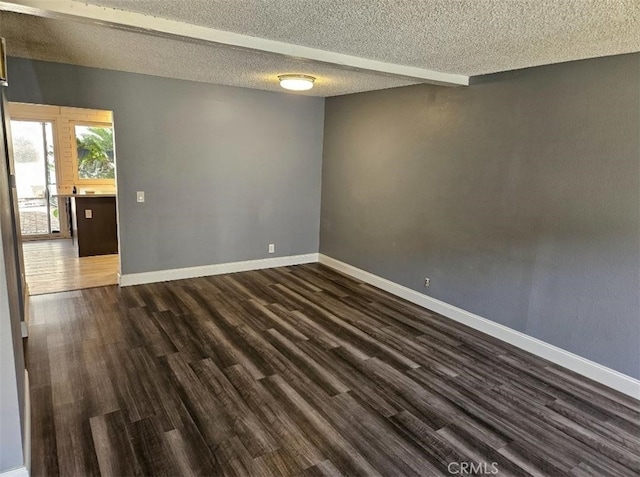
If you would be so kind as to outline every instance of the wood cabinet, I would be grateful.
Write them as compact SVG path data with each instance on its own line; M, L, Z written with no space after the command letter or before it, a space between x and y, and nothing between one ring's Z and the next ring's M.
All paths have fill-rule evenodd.
M89 195L83 196L77 195L71 197L72 221L73 235L78 247L80 257L99 255L114 254L118 253L117 223L116 216L116 197L109 195Z

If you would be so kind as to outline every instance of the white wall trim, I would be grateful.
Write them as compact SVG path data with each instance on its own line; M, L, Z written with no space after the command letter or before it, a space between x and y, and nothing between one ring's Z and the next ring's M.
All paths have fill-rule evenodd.
M469 76L435 71L423 68L385 62L277 41L235 33L137 13L98 6L72 0L15 0L11 1L0 1L0 10L4 10L44 17L57 18L69 18L86 22L137 31L149 34L167 35L273 53L359 69L423 80L439 84L452 85L469 85Z
M632 397L640 400L640 381L614 370L552 345L444 302L428 296L368 272L319 253L319 262L329 267L372 285L420 306L428 309L522 349Z
M25 467L27 471L27 475L30 473L32 448L31 443L31 423L32 425L31 410L30 381L28 372L25 368L25 380L24 387L25 385L24 394L25 398L24 421L24 435L23 450Z
M318 262L318 253L252 260L209 265L185 268L164 270L130 274L121 274L119 278L119 283L121 287L143 284L208 276L254 270L287 266Z
M0 473L0 477L29 477L29 472L27 468L23 466L21 467L16 468L3 472Z

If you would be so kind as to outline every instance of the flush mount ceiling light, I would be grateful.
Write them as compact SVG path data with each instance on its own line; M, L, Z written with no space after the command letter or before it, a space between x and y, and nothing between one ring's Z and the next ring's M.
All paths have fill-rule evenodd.
M285 74L278 76L280 82L280 86L285 89L295 91L303 91L311 89L314 85L315 77L306 75L294 74Z

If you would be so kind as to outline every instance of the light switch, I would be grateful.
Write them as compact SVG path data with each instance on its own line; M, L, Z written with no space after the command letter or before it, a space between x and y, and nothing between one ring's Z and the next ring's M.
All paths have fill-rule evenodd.
M137 201L138 203L142 203L145 202L145 195L144 191L137 191Z
M92 209L85 209L85 218L87 219L91 219L92 217Z

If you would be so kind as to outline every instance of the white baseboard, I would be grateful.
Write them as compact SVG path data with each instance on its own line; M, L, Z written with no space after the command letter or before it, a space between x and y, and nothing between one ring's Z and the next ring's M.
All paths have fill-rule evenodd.
M636 379L530 336L486 319L383 278L322 254L318 254L320 263L430 310L494 337L568 369L595 381L640 400L640 381Z
M27 473L26 475L29 475L31 467L31 407L30 384L29 373L25 368L25 381L24 385L25 387L24 394L25 398L24 409L24 440L23 445L24 463L24 467Z
M23 466L21 467L20 467L3 472L0 473L0 477L29 477L29 472L27 468Z
M119 276L119 283L121 287L143 284L208 276L254 270L287 266L318 262L318 253L312 253L310 254L270 258L192 267L131 274L123 274Z

